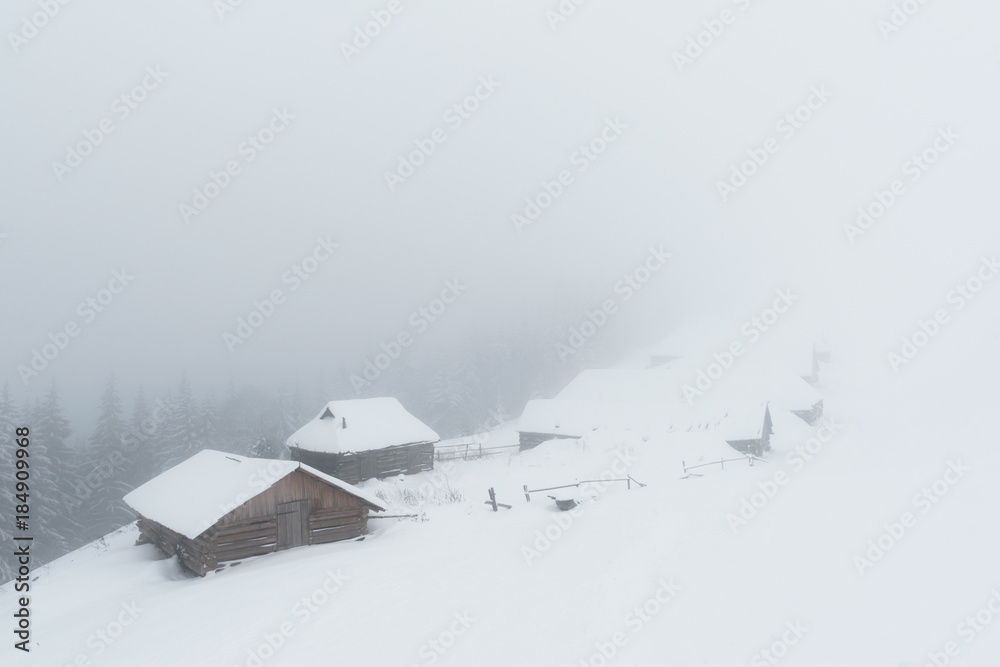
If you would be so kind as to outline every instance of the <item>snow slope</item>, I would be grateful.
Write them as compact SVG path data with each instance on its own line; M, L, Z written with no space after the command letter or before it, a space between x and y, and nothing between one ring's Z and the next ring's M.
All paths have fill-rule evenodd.
M134 547L135 530L126 529L45 567L33 585L34 653L4 664L81 664L134 666L261 665L596 665L615 647L608 665L767 665L759 651L785 652L780 665L924 665L928 655L954 640L961 653L950 665L1000 665L1000 617L976 631L959 625L985 607L999 587L1000 462L989 393L948 389L958 382L956 366L929 356L919 373L903 380L871 372L870 365L841 360L825 392L833 419L818 431L788 413L775 412L774 449L767 464L706 467L702 478L680 479L685 447L626 434L596 433L583 440L549 442L532 451L480 461L448 463L425 475L367 484L369 492L449 486L466 494L458 504L423 506L427 521L374 520L367 540L291 550L249 562L202 580L188 576L149 545ZM558 485L615 474L623 465L645 488L611 484L571 513L558 513L544 492L526 502L520 488ZM906 511L915 521L871 567L855 561ZM913 496L936 483L948 487L924 512ZM483 502L490 486L511 509L493 513ZM10 618L13 597L8 583L0 597L3 617ZM118 618L132 622L107 645L96 633L118 632ZM961 366L972 375L999 366L980 357L979 367ZM962 472L953 485L943 481L957 464ZM939 411L915 410L933 398ZM121 605L141 608L134 622ZM752 517L743 502L759 505Z

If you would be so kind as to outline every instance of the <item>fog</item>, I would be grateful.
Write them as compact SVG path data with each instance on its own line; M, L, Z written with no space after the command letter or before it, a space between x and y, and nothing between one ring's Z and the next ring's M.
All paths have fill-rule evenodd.
M816 620L815 643L801 659L912 664L995 584L996 373L1000 371L998 182L1000 138L1000 5L994 2L730 0L522 0L454 1L178 0L154 5L120 0L8 0L0 13L0 128L0 433L0 584L15 579L15 456L9 435L30 425L32 569L74 552L41 575L40 626L64 633L40 642L68 665L92 631L82 610L151 599L147 628L125 635L106 664L135 664L153 655L171 664L253 664L258 615L286 608L333 559L357 578L327 611L344 632L304 635L273 664L314 664L335 648L347 664L405 664L456 608L453 587L484 612L483 635L455 648L454 665L491 657L499 664L602 663L621 614L636 603L654 555L696 593L674 617L669 657L640 643L618 664L729 664L753 655L782 623ZM366 508L392 510L364 544L286 543L273 510L274 551L207 590L151 546L135 547L137 510L123 496L207 448L217 469L291 456L284 442L331 400L391 396L443 442L425 442L429 468L358 477ZM514 423L529 400L553 398L586 368L651 368L653 345L678 345L688 369L702 369L747 334L756 326L743 369L775 367L803 343L830 354L815 388L824 420L775 407L775 454L724 441L708 466L739 450L738 464L693 482L672 422L664 435L605 425L555 445L542 428L529 448ZM531 577L513 559L562 513L519 495L607 470L612 452L639 456L625 495L608 495ZM922 523L873 578L854 567L882 521L895 546L911 495L947 470L969 478L950 505ZM791 469L792 485L740 537L727 518L746 498ZM836 443L801 483L783 457L826 427ZM504 457L469 459L467 438L489 431L509 449ZM376 616L397 635L387 642L350 624ZM772 426L769 402L760 402L761 442ZM295 585L258 568L290 565ZM995 636L968 659L1000 656ZM356 537L367 535L368 509L358 510ZM101 568L122 578L118 589L92 573ZM550 605L495 606L502 596ZM213 618L188 617L196 596ZM402 618L386 601L419 603ZM774 304L776 323L755 324ZM440 454L465 443L464 459ZM427 590L411 573L430 572Z
M416 344L429 349L469 335L475 327L519 326L567 299L578 309L596 306L618 279L641 263L651 243L674 253L668 268L601 335L627 348L656 339L686 314L716 304L750 311L778 286L796 286L813 316L829 327L893 308L909 313L926 291L955 273L939 269L945 259L974 264L975 246L992 238L989 193L995 172L996 53L989 27L999 9L976 2L935 14L929 8L884 40L875 24L883 13L861 1L820 8L785 2L733 3L734 23L681 73L673 58L718 10L699 3L586 3L553 29L540 4L520 1L458 7L439 2L407 3L363 50L343 47L381 6L245 2L227 12L220 3L182 2L152 9L119 2L65 5L32 39L12 45L3 55L3 196L4 372L14 391L32 397L54 379L78 419L110 370L126 385L158 389L175 383L182 368L201 391L219 391L231 379L268 385L282 378L311 377L319 367L356 364L405 327L408 315L438 295L446 279L460 279L469 290ZM931 144L938 128L953 126L960 138L952 151L866 235L849 244L842 228L876 188L885 188L907 158ZM17 370L94 295L123 267L135 280L26 386ZM715 185L769 137L779 138L780 150L725 203ZM273 289L285 289L288 300L233 353L222 339ZM566 168L574 181L532 224L518 230L510 218ZM294 293L281 276L311 253L318 236L340 244L336 254ZM447 138L392 192L384 175L439 128ZM616 117L626 129L580 174L570 158ZM831 97L789 138L774 128L820 85ZM53 167L107 117L114 129L70 172ZM181 211L233 159L242 169L203 211ZM267 126L276 110L286 110L286 127L249 162L245 140ZM497 83L467 119L444 113L481 87L480 76ZM13 31L36 4L9 3L6 24ZM114 100L150 83L133 110ZM931 37L914 34L917 23L931 24Z

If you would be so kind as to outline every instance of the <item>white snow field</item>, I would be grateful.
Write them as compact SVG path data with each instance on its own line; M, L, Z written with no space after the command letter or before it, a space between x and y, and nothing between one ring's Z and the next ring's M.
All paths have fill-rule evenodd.
M682 457L690 461L699 439L666 439L597 432L582 441L550 441L531 451L487 460L442 464L432 473L362 485L396 503L390 513L422 511L427 520L371 519L371 534L362 541L300 548L256 559L199 580L149 546L132 546L137 534L131 526L42 568L32 586L33 651L4 664L211 667L344 665L352 666L697 666L770 665L845 666L1000 665L1000 454L997 447L996 357L983 357L996 335L977 332L973 319L950 332L949 346L969 347L964 364L939 350L925 350L907 373L887 374L876 350L867 358L834 359L823 390L830 420L815 429L787 412L775 411L774 448L767 463L702 467L703 476L680 480ZM570 512L558 512L545 491L526 502L522 490L620 474L624 469L646 487L611 485ZM464 492L462 501L413 509L399 504L400 486L441 499L448 488ZM511 507L495 513L485 503L489 486ZM3 617L10 619L14 596L8 583L0 596ZM489 442L507 444L515 435L508 423Z

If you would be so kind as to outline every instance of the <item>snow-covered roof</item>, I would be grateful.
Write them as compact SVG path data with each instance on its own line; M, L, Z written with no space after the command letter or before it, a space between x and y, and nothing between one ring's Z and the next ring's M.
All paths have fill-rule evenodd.
M708 432L677 433L670 434L662 438L663 446L667 448L677 461L689 466L712 462L717 462L721 459L732 459L740 454L716 433Z
M386 507L378 498L338 479L299 462L244 457L212 450L203 450L134 490L124 497L124 501L139 514L191 539L195 538L232 510L265 491L277 482L295 471L300 470L358 498L376 510L384 511Z
M699 369L673 365L669 368L641 369L597 369L583 371L558 394L557 398L575 400L598 400L649 403L693 403L705 400L725 404L772 402L777 407L790 410L809 410L823 399L816 389L790 370L779 366L745 363L740 361L700 393L696 393Z
M619 366L623 368L673 368L705 364L711 361L713 354L727 351L733 342L741 342L757 359L789 368L803 378L813 376L814 349L827 350L826 344L816 343L822 339L794 322L783 322L782 326L770 329L755 342L748 338L738 326L739 317L724 317L722 312L710 316L702 315L682 322L668 335L628 357Z
M727 440L757 439L761 436L767 404L751 402L731 405L707 403L685 405L678 402L662 403L595 400L575 400L558 398L532 400L527 403L517 429L522 432L581 437L592 431L601 430L632 431L651 436L679 432L710 431Z
M345 453L366 451L401 445L437 442L440 438L436 432L405 410L395 397L330 401L317 416L290 436L286 442L287 446L320 453Z
M682 389L683 383L679 375L659 370L633 369L592 369L581 372L555 397L559 399L646 403L675 402L684 400Z

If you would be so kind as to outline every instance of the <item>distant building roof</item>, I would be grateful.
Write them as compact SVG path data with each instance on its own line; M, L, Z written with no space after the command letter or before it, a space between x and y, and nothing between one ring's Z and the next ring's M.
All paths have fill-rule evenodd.
M577 400L559 398L528 401L518 425L518 431L526 433L537 433L581 437L592 431L599 430L631 431L652 436L673 433L709 431L726 440L750 440L762 437L767 404L750 402L728 406L706 403L687 405L679 403L634 402L599 400Z
M134 490L124 497L124 501L139 514L191 539L195 539L236 507L264 492L289 474L299 470L358 498L376 510L386 510L385 505L376 497L340 480L299 462L249 458L212 450L203 450Z
M823 397L815 388L793 372L783 367L750 363L744 360L736 360L733 367L726 371L716 380L706 376L711 385L698 384L699 369L679 366L649 369L599 369L583 371L556 396L560 399L652 403L699 403L705 401L712 403L731 404L771 402L775 407L790 410L808 410L821 401Z
M370 398L334 401L329 402L317 416L290 436L286 442L287 446L315 452L337 454L366 451L401 445L438 442L440 438L436 432L405 410L396 398Z

